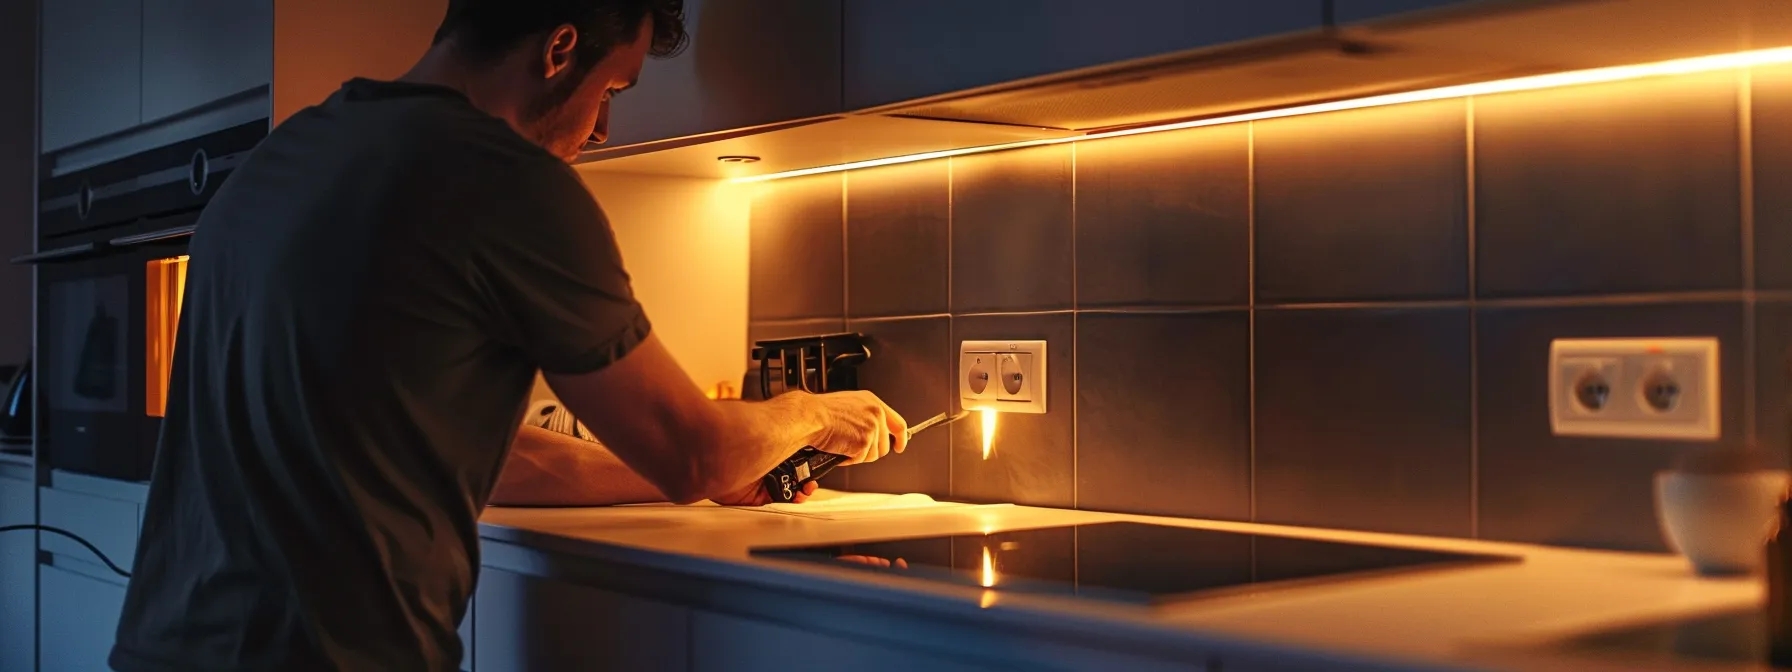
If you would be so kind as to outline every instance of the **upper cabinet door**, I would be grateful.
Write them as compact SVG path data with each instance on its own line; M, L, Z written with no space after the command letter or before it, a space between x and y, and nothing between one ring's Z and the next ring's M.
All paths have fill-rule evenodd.
M164 119L272 82L273 41L273 0L141 0L143 9L142 50L142 118L145 123Z
M616 97L611 109L609 146L619 146L826 115L841 111L841 0L777 0L773 2L744 2L740 0L685 0L686 26L693 40L685 52L672 59L648 59L636 86Z
M43 1L41 63L42 151L51 152L133 127L140 122L142 7L140 0L47 0Z
M1475 0L1335 0L1335 18L1338 23L1345 24L1388 17L1399 14L1459 4L1465 4Z
M1097 3L1084 0L845 0L845 99L847 109L860 109L1051 73L1319 27L1323 17L1323 0L1106 0Z

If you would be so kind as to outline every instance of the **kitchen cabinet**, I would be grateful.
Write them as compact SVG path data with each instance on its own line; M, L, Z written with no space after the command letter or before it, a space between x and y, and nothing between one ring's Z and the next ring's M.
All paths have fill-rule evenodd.
M476 594L469 602L468 609L458 629L462 645L462 661L460 667L463 672L475 672L475 637L474 633L475 621L475 606L477 599Z
M845 101L846 109L860 109L1073 69L1321 27L1323 16L1322 0L1261 0L1249 3L1220 0L1008 0L1000 2L964 2L960 0L845 0L843 21Z
M37 560L35 536L27 531L0 534L0 670L31 670L35 667L37 620ZM36 487L31 479L32 471L30 467L16 467L0 464L0 526L36 523Z
M672 59L648 59L638 84L613 100L607 146L621 146L826 115L841 111L841 0L779 0L775 2L740 2L736 0L686 0L685 9L691 42L684 53Z
M999 668L978 666L921 654L895 647L821 634L791 627L700 610L691 617L691 672L782 672L790 668L793 655L805 660L826 661L828 667L859 672L905 672L911 670L928 670L938 672L980 672Z
M126 593L125 579L105 580L52 565L42 565L39 570L40 583L39 634L39 669L76 672L108 670L106 662L113 644Z
M475 607L475 668L479 670L517 672L561 670L628 670L632 672L687 672L690 613L686 608L574 584L487 567L482 568Z
M50 0L42 3L41 90L41 149L48 153L132 128L140 122L142 83L142 0Z
M142 0L142 74L141 123L149 123L182 113L271 83L273 51L273 0Z
M1473 0L1334 0L1335 21L1344 24L1390 17L1399 14L1453 5L1472 4Z

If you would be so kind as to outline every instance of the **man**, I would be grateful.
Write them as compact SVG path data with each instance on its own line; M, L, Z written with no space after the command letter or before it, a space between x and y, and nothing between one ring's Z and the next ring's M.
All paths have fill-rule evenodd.
M766 501L758 479L805 443L864 463L905 447L905 421L869 393L783 396L763 403L709 402L660 344L634 298L605 217L568 165L588 139L603 139L610 97L633 84L647 55L670 56L684 43L681 0L453 0L432 48L399 82L350 81L330 99L283 122L226 184L202 216L196 233L167 412L131 581L110 664L124 672L243 670L454 670L462 653L457 634L478 566L476 518L487 502L575 505L662 500L752 504ZM519 425L537 371L607 447Z

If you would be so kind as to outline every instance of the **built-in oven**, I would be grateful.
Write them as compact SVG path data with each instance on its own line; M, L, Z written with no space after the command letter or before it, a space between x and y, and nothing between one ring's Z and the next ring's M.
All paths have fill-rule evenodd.
M167 398L167 386L184 294L188 244L202 209L226 178L268 130L264 120L41 181L38 252L13 260L38 267L37 353L35 361L38 459L54 469L128 481L148 481Z

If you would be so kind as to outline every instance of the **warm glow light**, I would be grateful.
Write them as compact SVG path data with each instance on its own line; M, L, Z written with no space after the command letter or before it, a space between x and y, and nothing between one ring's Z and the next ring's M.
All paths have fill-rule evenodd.
M991 456L993 439L996 429L996 411L984 408L981 412L982 430L982 459L987 460Z
M1680 59L1641 64L1590 69L1436 88L1253 112L1219 117L1068 137L1030 140L978 147L948 150L816 167L755 176L733 178L733 182L755 182L921 161L962 155L1245 122L1399 104L1610 82L1657 76L1680 75L1729 69L1792 62L1792 47L1776 48Z
M981 585L986 588L992 587L996 584L997 576L993 564L993 559L989 549L986 546L982 551Z

